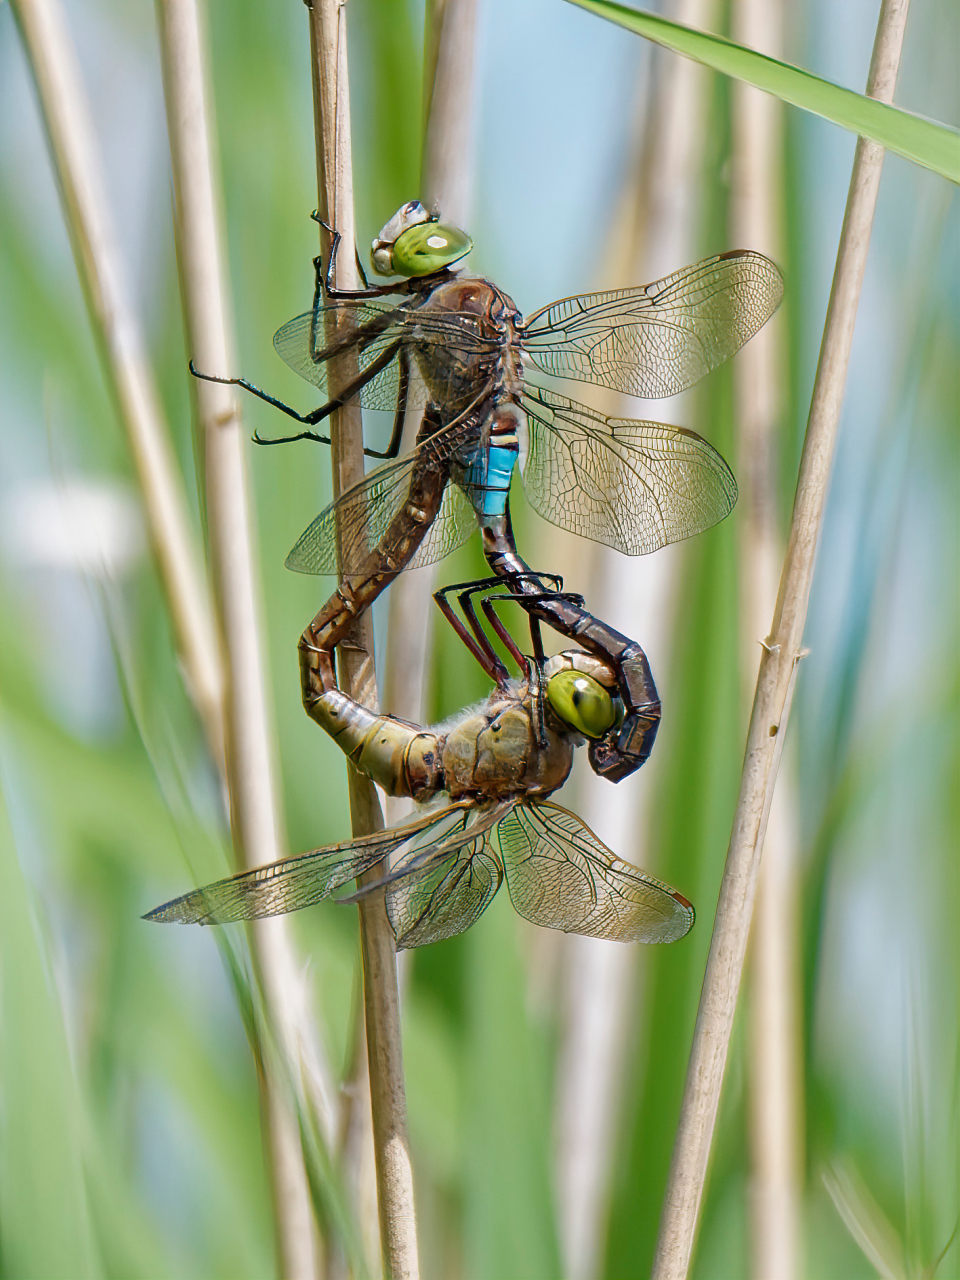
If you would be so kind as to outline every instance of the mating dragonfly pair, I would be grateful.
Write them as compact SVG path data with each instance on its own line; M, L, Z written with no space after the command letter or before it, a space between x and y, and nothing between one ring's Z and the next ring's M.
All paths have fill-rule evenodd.
M526 497L545 519L628 554L645 553L706 529L729 513L737 498L734 478L720 455L696 433L663 424L606 416L560 395L530 373L580 380L646 399L675 395L739 349L779 306L783 283L775 264L751 250L721 254L646 286L563 299L524 320L509 297L491 282L452 269L471 248L469 237L412 202L401 209L374 240L374 268L402 279L350 291L335 288L336 232L326 270L318 258L313 308L281 328L273 340L281 358L324 392L324 404L303 415L243 379L230 379L295 418L306 430L267 443L326 439L313 429L346 401L393 412L393 435L378 467L313 520L287 558L288 568L309 573L340 572L342 584L305 631L300 643L304 706L359 767L392 793L426 800L445 792L450 803L398 828L279 862L195 891L149 914L151 920L211 923L277 914L316 902L377 865L393 864L354 897L383 890L398 946L421 945L469 928L505 879L516 910L538 924L623 941L671 941L690 929L694 911L682 895L616 858L578 818L546 799L568 777L574 744L587 738L593 771L618 782L647 759L659 724L660 702L641 646L591 614L551 576L531 570L516 549L510 518L509 485L519 462ZM492 579L460 588L465 627L440 591L438 603L498 687L486 702L443 731L421 731L367 711L337 689L333 655L357 618L404 569L434 562L462 543L479 524ZM534 662L522 655L495 613L496 597L518 600L530 616ZM521 667L521 680L511 682L471 603L478 593L486 619ZM581 646L547 663L538 636L543 622ZM398 458L404 419L422 411L416 447Z

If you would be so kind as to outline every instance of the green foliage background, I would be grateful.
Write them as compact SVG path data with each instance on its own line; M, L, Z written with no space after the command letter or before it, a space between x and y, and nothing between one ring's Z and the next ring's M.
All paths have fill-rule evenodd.
M23 496L78 475L130 488L133 475L99 371L11 13L0 8L0 504L0 1275L7 1277L262 1277L273 1270L271 1224L258 1129L256 1080L224 951L209 932L161 930L139 921L142 910L229 865L218 795L176 667L164 605L148 558L110 579L41 560L22 539ZM802 868L807 1163L806 1274L819 1280L873 1275L822 1187L825 1164L852 1162L903 1243L905 1275L919 1275L945 1245L958 1216L958 772L958 226L956 196L944 180L891 156L885 174L792 730ZM560 1016L556 986L536 987L527 933L502 901L468 934L413 957L405 1006L405 1048L425 1276L559 1277L552 1125ZM655 814L661 873L697 902L697 930L677 948L636 950L644 998L636 1013L607 1234L606 1276L647 1275L744 742L734 516L685 555ZM637 39L564 6L489 0L481 42L474 266L503 283L524 310L597 281L612 210L634 141L629 124L644 63ZM315 191L305 16L301 6L213 0L209 16L233 286L244 372L302 407L309 391L272 356L271 333L310 302ZM154 13L112 0L75 0L68 9L106 154L109 184L184 474L196 494L188 380L177 293ZM340 757L300 709L295 642L328 585L283 572L283 555L329 495L328 457L309 446L250 451L289 848L294 852L345 837L349 819ZM418 4L351 0L349 10L358 218L363 240L418 189L423 14ZM789 377L781 445L784 511L788 512L854 142L829 124L790 112L785 147ZM746 1274L747 1165L742 1034L730 1063L695 1274L714 1280ZM810 0L791 9L788 60L854 88L864 84L876 6ZM331 1063L344 1063L357 960L354 913L326 904L295 922L315 978ZM922 114L956 124L956 7L914 0L898 102ZM716 76L702 192L703 253L728 248L729 85ZM433 673L438 716L486 692L465 650L441 633ZM716 373L698 393L696 424L735 464L729 370ZM445 580L468 578L481 564L475 547L442 566ZM276 432L272 410L248 400L248 426ZM959 1275L955 1245L938 1274ZM531 516L520 533L550 542Z

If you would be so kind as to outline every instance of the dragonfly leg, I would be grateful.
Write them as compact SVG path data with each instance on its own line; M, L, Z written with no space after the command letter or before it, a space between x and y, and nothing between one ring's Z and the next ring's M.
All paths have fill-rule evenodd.
M497 600L518 600L516 593L499 591L490 593L482 599L481 605L491 625L517 662L529 685L535 680L536 688L531 690L535 707L539 745L544 749L547 744L545 713L545 686L543 670L546 661L539 618L528 612L528 619L533 650L533 671L529 660L520 651L495 611ZM568 598L562 592L547 593L537 598L564 599ZM543 575L548 579L553 579L562 585L562 579L557 575Z
M510 586L504 575L500 574L461 583L451 584L442 589L446 591L479 590L486 588L502 588ZM528 579L537 583L548 582L553 584L552 590L543 593L552 596L557 593L563 598L568 598L568 593L562 593L563 576L539 571L527 570L511 576L520 579ZM583 602L582 597L575 593L569 593L569 598ZM514 598L507 594L504 598Z
M529 659L521 651L506 627L496 612L495 607L497 600L502 598L495 593L491 593L482 597L480 603L486 617L492 628L515 661L524 677L529 680L531 675ZM470 593L463 593L469 598Z
M408 401L410 372L409 355L405 347L401 345L398 354L398 396L391 436L385 451L381 452L365 449L365 455L383 459L395 459L399 454Z
M319 211L315 209L311 213L311 219L318 223L321 228L333 236L334 232L332 227L319 216ZM369 287L368 282L359 252L355 247L355 261L358 272L363 282L364 287Z
M468 602L464 603L464 596L459 597L461 607L470 622L474 635L457 615L446 597L446 592L457 589L454 587L444 587L434 593L434 599L446 619L488 676L501 689L505 688L509 679L509 673L482 630Z
M327 417L350 400L392 360L400 347L399 341L387 348L334 398L308 414L302 415L282 401L270 396L243 379L209 379L216 381L231 381L241 386L305 425L313 425ZM264 445L288 443L305 439L320 443L330 444L329 439L312 432L301 432L290 436L264 439L257 431L253 438L256 443ZM395 457L400 448L395 422L394 431L386 453L365 447L363 454L380 459ZM402 413L400 419L402 432Z
M318 217L316 221L331 234L332 240L327 266L324 272L321 255L314 259L317 294L323 293L330 301L369 299L412 292L420 287L420 279L404 280L383 285L370 286L367 282L363 268L358 259L358 264L365 288L351 290L338 288L335 284L335 266L340 243L342 238L341 233L331 228Z
M519 555L513 536L508 507L504 517L486 523L483 529L484 551L491 568L505 581L512 584L526 610L609 664L615 673L626 710L623 724L589 746L589 756L592 768L600 776L616 781L628 776L643 764L652 750L660 720L661 706L647 658L639 644L618 632L571 598L548 599L537 587L536 577Z
M481 606L491 626L516 661L526 681L532 697L535 711L538 743L541 749L547 748L547 738L544 708L543 655L542 640L536 620L530 615L531 640L534 648L534 662L532 672L530 661L519 649L509 632L497 614L495 607L497 600L511 597L497 592L490 592L481 599Z
M199 379L225 385L236 385L302 423L312 424L320 419L312 415L302 415L290 406L265 392L254 384L241 377L228 378L205 373L198 370L191 358L188 365L191 374ZM312 432L304 432L277 440L265 440L255 434L254 441L261 444L284 443L295 440L308 439L319 443L330 444L329 439Z
M487 593L480 603L493 629L516 662L524 676L530 678L529 661L519 648L495 610L496 600L512 600L527 606L531 601L560 600L580 606L583 602L582 597L574 593L565 593L560 590L538 590L534 596L506 589L512 585L501 577L492 577L464 583L449 584L440 591L444 593L457 591L460 604L476 635L479 623L469 601L473 595L483 591ZM527 611L535 664L541 669L546 660L538 618ZM545 581L558 588L562 587L562 577L549 573L531 573L523 576L535 581L540 588Z

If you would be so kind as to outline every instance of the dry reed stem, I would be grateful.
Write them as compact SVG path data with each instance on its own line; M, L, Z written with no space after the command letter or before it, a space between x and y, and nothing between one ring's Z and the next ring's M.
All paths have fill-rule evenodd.
M604 1238L630 1029L644 1000L645 954L620 944L572 936L561 940L566 954L564 1031L558 1075L556 1130L559 1228L565 1272L570 1280L591 1280L601 1272ZM625 193L616 250L609 264L617 273L604 287L650 281L696 258L699 231L697 195L702 164L709 74L695 63L652 49L651 96L646 108L639 161ZM657 668L656 655L670 653L675 611L675 587L683 549L670 547L652 556L626 560L609 548L590 543L580 581L569 581L573 588L588 586L588 607L639 641L649 655L669 715L671 672ZM630 861L656 872L656 850L651 838L649 797L663 758L656 752L641 774L616 786L588 775L581 788L578 813L604 840ZM711 29L715 0L683 0L669 7L669 17L698 28ZM627 406L618 396L608 411L644 417L634 398ZM649 411L655 419L664 412L659 401Z
M883 148L861 138L857 146L802 456L792 521L773 624L762 654L740 788L694 1034L678 1131L666 1190L653 1269L653 1280L680 1280L687 1275L695 1239L706 1172L753 907L761 851L794 688L823 513L883 159ZM884 101L892 101L909 0L883 0L867 87L868 94Z
M748 1100L751 1165L748 1204L752 1280L793 1280L801 1273L800 1230L803 1148L800 1022L799 898L796 871L795 780L790 773L780 777L765 837L749 950L750 979ZM778 527L776 433L781 416L783 367L782 318L778 317L749 344L733 366L740 484L739 555L740 562L742 667L745 691L755 679L760 648L757 643L776 604L778 567L783 554ZM731 197L732 242L780 258L783 246L782 106L776 99L745 85L737 85L733 103L733 181ZM774 0L738 0L733 9L734 39L776 58L782 54L782 6Z
M255 542L244 456L245 436L238 398L231 387L200 380L196 384L199 425L203 440L211 559L227 669L227 760L233 836L238 864L247 868L272 862L284 854L278 799L273 726L264 671L260 593L253 550ZM188 349L200 369L225 375L235 370L235 346L223 262L220 204L214 177L214 147L205 49L195 0L159 0L162 64L175 193L178 258ZM334 1140L332 1090L310 1009L310 995L304 971L293 950L286 919L255 921L250 926L251 951L267 1020L282 1059L265 1054L261 1079L261 1105L270 1167L280 1274L309 1280L317 1274L318 1264L310 1192L300 1139L296 1104L309 1103L328 1142Z
M475 107L476 37L479 0L433 0L428 6L428 23L425 38L424 80L426 113L422 165L422 196L428 207L437 201L445 218L463 227L468 226L471 203L473 144Z
M110 212L88 103L61 5L55 0L14 0L13 9L34 79L78 273L105 376L130 447L144 504L149 538L172 619L175 638L189 693L195 705L213 761L222 769L224 733L223 676L204 580L188 517L186 500L146 356L142 333L129 298Z
M381 895L360 905L360 929L364 982L364 1001L383 1269L389 1280L416 1280L419 1272L412 1171L407 1130L395 942ZM351 288L356 282L345 11L339 0L317 0L310 9L311 50L320 204L325 218L342 236L338 261L338 285ZM332 415L331 430L334 490L337 495L364 477L360 407L354 402ZM346 692L368 706L376 707L372 620L368 612L340 653L340 681ZM382 828L382 818L374 784L351 768L349 778L353 832L358 835Z

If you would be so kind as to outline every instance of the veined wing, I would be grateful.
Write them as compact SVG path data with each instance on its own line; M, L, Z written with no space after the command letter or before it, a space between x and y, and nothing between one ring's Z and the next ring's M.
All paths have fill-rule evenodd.
M399 392L399 365L397 359L403 330L402 311L393 305L344 303L320 309L314 349L311 340L314 319L312 311L296 316L277 331L273 340L277 354L298 374L319 388L325 397L330 398L341 393L354 376L379 363L384 364L359 391L359 401L364 408L395 410ZM334 316L339 325L338 335L346 344L346 354L331 358L324 351L328 341L327 322Z
M410 948L436 942L463 932L474 923L498 891L503 878L503 870L493 836L498 823L512 810L514 801L487 809L475 808L466 809L452 821L448 819L443 839L417 850L405 851L388 874L377 881L366 885L345 901L353 901L383 889L387 913L399 948Z
M419 548L406 567L408 569L418 569L437 562L467 541L476 529L478 524L477 515L473 505L462 489L449 481L445 488L439 513L431 525Z
M199 888L151 911L143 918L157 922L216 924L279 915L312 905L410 843L441 820L444 814L430 813L404 825L272 863Z
M315 335L312 311L293 318L279 329L274 337L274 347L286 364L329 397L340 394L358 375L373 371L357 394L362 407L393 411L397 404L400 382L400 347L412 344L428 355L433 347L446 352L444 380L456 381L470 365L495 353L496 347L480 335L476 315L385 303L340 302L319 309ZM407 392L410 407L424 403L427 391L418 379L412 379ZM336 355L329 350L334 329L336 333Z
M736 352L771 316L782 299L783 283L778 267L763 255L749 250L737 250L704 260L645 286L571 297L557 301L531 316L521 329L522 346L537 366L547 374L590 382L642 398L664 398L679 393Z
M523 472L524 490L532 506L549 522L630 555L646 554L707 529L730 513L737 499L736 481L720 454L695 432L659 423L611 418L542 388L529 388L522 398L527 419L528 449Z
M390 555L403 531L424 535L407 563L397 568L418 567L435 562L466 541L477 524L472 508L462 493L449 483L451 464L465 437L460 427L455 426L428 439L404 457L378 467L319 514L300 537L285 560L286 567L297 572L315 574L338 573L337 538L341 546L340 564L346 576L367 572L372 554ZM424 517L427 510L435 510L437 488L443 492L438 514L431 523Z
M574 814L551 802L521 803L500 821L497 835L511 900L518 913L537 925L598 938L624 942L671 942L687 934L696 919L692 905L672 888L616 857Z

